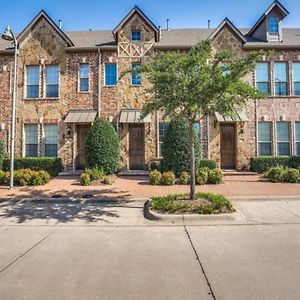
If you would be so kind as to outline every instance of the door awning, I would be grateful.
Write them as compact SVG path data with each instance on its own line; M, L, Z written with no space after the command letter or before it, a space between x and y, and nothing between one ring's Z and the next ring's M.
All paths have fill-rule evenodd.
M222 115L217 112L215 114L216 117L218 122L245 122L249 121L247 117L246 113L244 109L237 109L236 111L237 115L235 117L231 117L225 116Z
M133 109L123 109L125 110L121 110L119 122L122 123L149 123L151 122L151 118L150 115L148 115L143 119L141 119L141 110Z
M64 121L66 123L90 123L94 122L95 118L96 118L97 112L96 110L70 110L67 115Z

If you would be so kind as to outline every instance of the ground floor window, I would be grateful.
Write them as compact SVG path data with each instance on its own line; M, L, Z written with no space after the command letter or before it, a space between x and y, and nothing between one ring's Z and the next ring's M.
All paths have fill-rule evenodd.
M258 156L265 156L272 155L272 123L270 122L259 122L258 125Z
M25 156L28 157L37 157L38 155L38 125L36 124L27 124L24 126L25 140Z
M277 155L285 155L289 156L291 154L290 149L290 122L287 122L281 121L276 123L277 143Z
M300 122L296 122L295 125L295 154L299 156L300 154Z
M44 125L44 132L45 150L45 156L48 157L56 157L57 155L57 125L55 124L51 124L47 125Z
M159 122L159 130L158 147L159 157L162 157L162 151L163 143L167 129L168 129L168 123L164 122Z

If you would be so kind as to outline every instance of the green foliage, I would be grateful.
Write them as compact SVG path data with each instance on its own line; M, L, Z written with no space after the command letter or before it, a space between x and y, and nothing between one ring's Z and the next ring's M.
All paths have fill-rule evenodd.
M217 168L217 165L215 160L211 159L201 159L199 166L199 168L204 168L213 169Z
M176 180L176 178L174 172L170 171L162 173L161 182L162 185L168 185L166 186L174 185Z
M184 173L183 171L180 175L180 183L184 185L187 185L188 184L190 180L190 176L189 173L184 171Z
M299 178L300 174L299 170L294 168L287 168L284 174L284 181L286 182L293 183L297 183L299 182Z
M173 213L187 213L210 214L216 214L236 211L232 205L229 200L222 195L215 194L211 193L205 193L201 192L196 194L196 200L202 199L206 200L206 203L201 203L197 205L194 204L193 201L188 202L189 198L189 194L179 194L169 195L161 197L155 197L151 198L151 207L155 210L162 212Z
M170 123L166 132L162 150L163 160L163 164L166 169L170 171L174 171L178 177L183 171L189 171L190 167L189 128L188 122L182 118L175 118L177 119L172 119ZM198 137L195 132L195 163L197 169L200 163L200 142Z
M166 171L165 167L163 163L163 159L154 159L150 161L149 165L149 169L150 171L157 170L161 172Z
M154 170L149 173L149 179L150 185L160 185L161 183L162 176L161 172L157 170Z
M223 175L221 169L217 168L216 169L210 170L208 172L208 178L207 182L210 184L219 184L223 182Z
M102 169L106 174L110 174L114 173L118 171L119 160L120 156L120 150L119 139L115 130L112 124L107 120L103 118L99 118L101 119L96 119L89 131L87 136L86 143L86 154L87 164L89 168L95 168Z
M85 186L89 186L91 184L91 180L90 175L88 172L83 172L80 177L81 185Z
M26 186L32 186L43 185L49 182L50 178L50 176L48 172L44 171L36 171L29 169L21 169L14 171L14 183L15 185ZM8 183L9 179L9 173L8 171L7 182L4 183Z
M0 183L1 185L6 184L9 182L10 174L9 172L6 172L2 170L0 170Z
M196 184L201 185L203 185L207 183L208 177L208 173L209 169L205 168L201 168L196 170Z
M62 162L61 158L37 157L39 158L15 158L14 163L14 168L15 170L24 169L30 169L36 171L46 171L52 176L57 176L60 171L61 173L62 169ZM10 159L6 157L3 161L3 170L5 171L9 171L10 169Z
M300 157L294 156L288 157L290 156L259 156L257 157L252 157L250 160L250 169L255 172L262 173L266 172L268 170L273 167L278 166L284 166L297 168L300 164Z
M91 182L92 181L97 180L101 180L105 175L105 174L102 168L86 168L85 171L85 173L89 174Z
M0 169L2 169L2 166L4 157L4 153L5 149L4 144L2 140L0 140Z
M107 184L108 185L112 184L112 182L110 178L106 176L105 176L102 181L103 184Z
M264 177L268 179L270 181L275 183L280 182L284 182L295 183L299 182L299 179L300 173L298 169L290 168L282 166L271 167L266 173L265 171Z

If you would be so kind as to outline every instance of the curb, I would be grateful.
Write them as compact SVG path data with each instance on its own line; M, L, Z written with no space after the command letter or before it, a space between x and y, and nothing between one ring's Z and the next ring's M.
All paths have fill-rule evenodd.
M229 200L234 201L300 201L300 196L295 195L293 196L226 196Z

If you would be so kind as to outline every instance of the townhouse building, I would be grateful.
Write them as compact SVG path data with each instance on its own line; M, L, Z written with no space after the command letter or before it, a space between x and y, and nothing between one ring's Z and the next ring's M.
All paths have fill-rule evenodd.
M284 19L290 13L278 1L274 1L250 29L238 28L226 17L217 28L175 29L160 29L137 7L133 8L114 30L97 30L65 32L42 10L17 37L19 45L18 54L17 87L16 156L22 157L55 156L61 157L66 170L83 169L86 163L84 147L87 131L97 116L102 116L114 123L120 139L121 147L120 167L124 169L146 169L151 161L161 157L161 149L167 126L162 113L154 113L141 120L140 113L143 105L151 96L143 91L150 85L143 76L134 71L137 65L147 63L154 51L187 51L202 40L211 39L215 49L234 50L238 55L261 49L272 50L272 55L266 55L257 63L256 70L245 79L268 95L266 99L261 101L249 101L247 107L238 111L239 118L233 119L216 113L195 126L200 137L203 157L215 159L223 168L247 169L249 165L249 158L258 155L300 155L300 29L284 28ZM12 95L14 50L11 42L0 40L0 137L4 141L9 155L12 102ZM134 70L120 78L121 73L129 69Z

